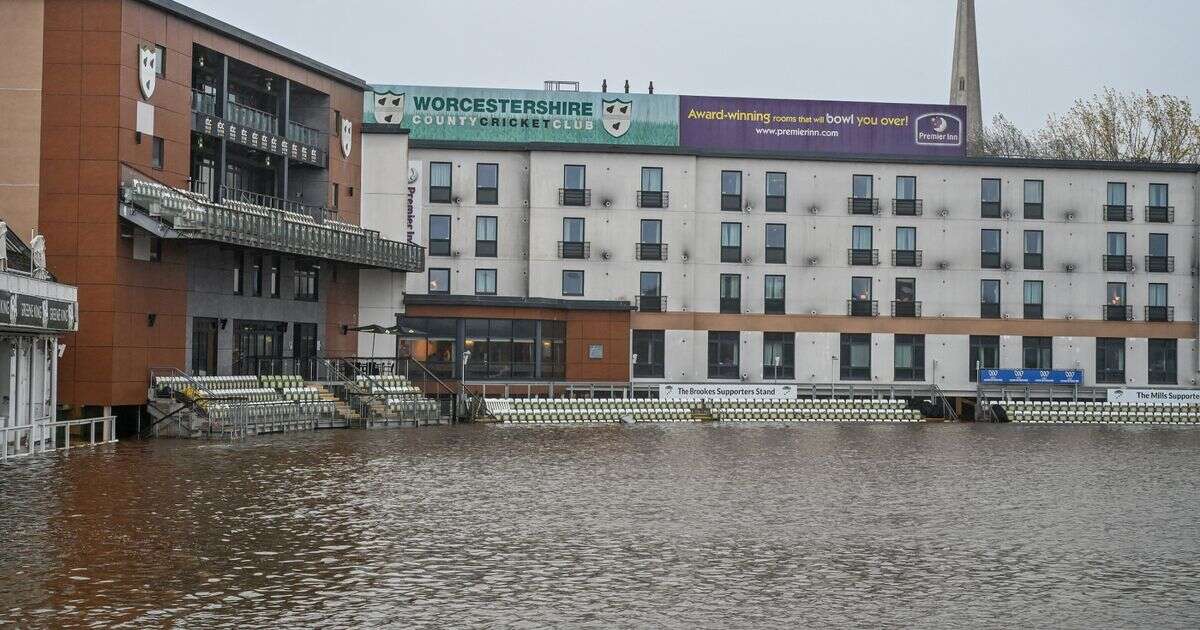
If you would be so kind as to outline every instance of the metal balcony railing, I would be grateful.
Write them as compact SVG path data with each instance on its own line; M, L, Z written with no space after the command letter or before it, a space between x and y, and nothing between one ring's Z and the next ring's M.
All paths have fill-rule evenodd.
M636 191L637 206L641 208L667 208L669 205L669 193L665 191L640 191Z
M988 269L998 269L1002 267L1001 258L1001 254L998 252L981 252L981 268Z
M1102 257L1102 270L1108 272L1128 272L1133 270L1132 256L1122 255L1104 254Z
M475 245L475 253L476 257L496 257L498 248L496 240L476 240Z
M921 267L923 263L923 250L892 250L892 265L899 267Z
M235 188L228 186L219 186L221 200L227 202L237 202L272 208L289 212L307 215L317 220L337 220L339 211L325 207L305 204L263 193ZM206 187L202 186L195 192L199 192Z
M918 301L898 300L891 301L891 313L893 317L920 317L922 309L922 302Z
M327 142L327 134L315 129L293 121L288 121L286 137L292 141L312 146L316 146L325 149Z
M591 189L559 188L559 205L564 206L590 206L591 202Z
M1044 268L1044 258L1043 254L1037 253L1025 253L1023 256L1023 268L1030 270L1040 270Z
M1044 203L1025 202L1023 209L1024 213L1023 215L1025 219L1044 219Z
M870 265L879 265L878 249L858 249L852 248L848 250L848 264L853 266Z
M878 198L850 197L847 200L848 213L852 215L876 215L880 213Z
M667 260L668 250L667 244L663 243L635 243L635 254L637 260L662 261Z
M851 316L862 317L873 317L878 316L878 300L847 299L847 314Z
M1102 319L1106 321L1133 321L1133 313L1132 306L1124 305L1104 304L1102 307Z
M1044 313L1044 308L1043 304L1036 304L1028 303L1023 305L1023 319L1043 319Z
M202 90L192 89L192 102L191 107L193 111L213 116L217 115L216 109L217 99L215 94L203 92Z
M725 263L738 263L742 262L741 246L721 246L720 251L720 262Z
M892 199L892 211L894 215L901 216L919 216L923 214L923 199Z
M1000 318L1000 304L997 302L980 302L980 317L983 318L996 319Z
M764 298L764 314L785 314L785 300L782 298Z
M1170 273L1175 271L1175 256L1151 256L1149 255L1145 257L1145 271L1152 273Z
M729 314L741 313L741 302L740 298L730 298L722 297L720 300L720 313Z
M780 195L766 195L765 200L765 210L768 212L786 212L786 196Z
M741 199L742 200L741 194L736 194L722 193L721 198L721 211L742 211Z
M230 122L271 134L279 134L278 119L276 115L230 100L227 101L223 118Z
M1174 307L1170 306L1145 306L1145 321L1152 322L1174 322Z
M558 246L557 250L559 259L586 259L590 258L590 242L584 241L558 241Z
M419 272L425 269L425 250L422 246L382 238L378 232L326 217L232 199L213 202L208 195L168 186L124 163L121 170L120 211L122 216L141 225L161 230L170 238L186 238L211 241L392 270Z
M1001 218L1001 203L998 201L981 201L981 218Z
M640 295L636 297L638 311L646 312L662 312L666 311L667 297L659 295Z
M1120 205L1106 204L1102 206L1104 220L1111 222L1125 222L1132 221L1133 217L1133 210L1132 206L1126 205Z
M1145 207L1145 221L1149 223L1173 223L1175 219L1175 210L1173 206L1155 206L1149 205Z

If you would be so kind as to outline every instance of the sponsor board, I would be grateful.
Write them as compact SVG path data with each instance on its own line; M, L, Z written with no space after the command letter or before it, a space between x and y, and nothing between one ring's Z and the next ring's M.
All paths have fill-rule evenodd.
M795 385L763 384L716 384L710 383L688 384L672 384L659 384L659 399L729 399L746 398L769 399L789 399L796 398L797 390Z
M1200 405L1200 390L1194 389L1139 389L1117 388L1107 390L1107 401L1111 403L1136 403L1166 405Z
M1083 370L1048 370L1026 369L981 369L980 374L980 382L987 384L997 383L1006 384L1064 384L1077 385L1083 382Z
M405 228L408 243L423 244L420 230L422 223L423 186L421 179L423 172L423 161L417 160L408 161L406 221Z
M0 326L63 331L77 331L76 304L34 296L9 292L0 290Z
M314 165L325 165L325 153L318 147L307 145L273 134L266 133L250 127L229 122L219 117L199 112L193 112L193 130L212 136L227 139L248 147L288 157L294 160ZM349 128L344 125L342 130L346 133L350 133ZM348 153L349 147L344 143L342 149ZM349 142L343 134L343 143Z

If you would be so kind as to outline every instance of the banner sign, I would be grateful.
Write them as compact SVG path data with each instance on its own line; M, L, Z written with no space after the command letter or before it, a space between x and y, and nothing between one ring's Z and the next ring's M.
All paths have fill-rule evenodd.
M641 94L379 85L364 94L364 123L396 124L408 129L412 140L432 140L515 143L569 143L678 146L678 96Z
M0 325L61 331L72 331L77 329L76 307L74 303L46 299L41 297L14 293L0 290Z
M1164 405L1200 405L1200 390L1192 389L1130 389L1120 388L1107 390L1107 401L1111 403L1140 403Z
M981 369L980 374L980 382L987 384L1064 384L1075 385L1082 384L1083 376L1083 370L1048 370L1026 369Z
M411 160L408 163L407 189L408 193L407 200L405 228L408 243L422 244L420 229L422 224L422 207L424 186L419 182L423 172L423 161Z
M746 398L761 399L794 399L797 395L796 385L758 384L659 384L659 399L703 399L712 400Z
M321 149L249 127L228 122L221 118L195 111L193 119L193 130L215 137L224 138L245 146L283 156L309 164L325 166L325 155Z
M711 97L680 96L680 146L688 148L744 151L939 156L963 156L965 144L965 107L961 106Z

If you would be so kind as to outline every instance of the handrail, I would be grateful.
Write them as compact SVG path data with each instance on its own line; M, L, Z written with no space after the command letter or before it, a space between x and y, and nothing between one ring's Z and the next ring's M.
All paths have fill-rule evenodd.
M406 364L410 362L418 366L425 374L427 376L433 379L445 392L453 395L456 393L454 390L420 361L411 357L402 357Z
M943 412L952 422L956 422L961 421L941 389L936 383L931 385L931 398L939 402Z

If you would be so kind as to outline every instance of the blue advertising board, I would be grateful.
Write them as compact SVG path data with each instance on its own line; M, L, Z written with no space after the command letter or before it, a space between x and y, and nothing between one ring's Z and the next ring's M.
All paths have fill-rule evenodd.
M980 374L980 382L987 384L1060 384L1075 385L1082 384L1083 376L1083 370L1049 370L1027 369L981 369Z

